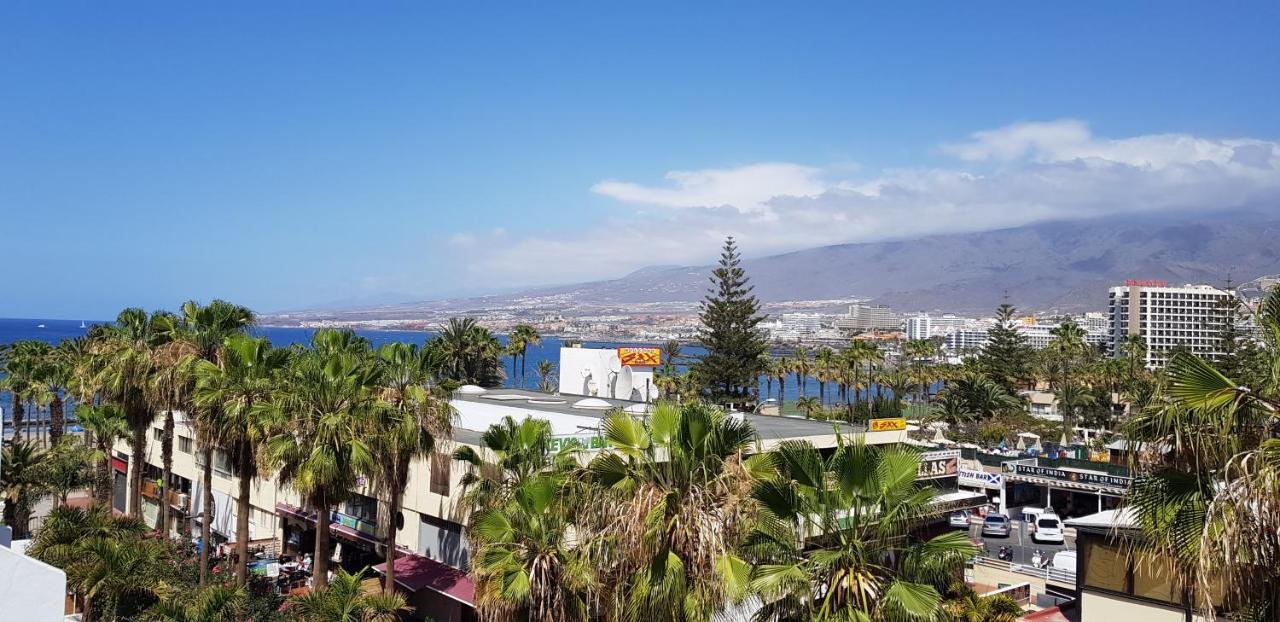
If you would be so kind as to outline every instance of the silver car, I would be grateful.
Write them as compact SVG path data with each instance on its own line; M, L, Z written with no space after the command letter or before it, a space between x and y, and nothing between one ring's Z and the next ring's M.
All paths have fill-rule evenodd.
M960 510L949 515L949 523L951 527L958 528L969 528L971 513L966 510Z
M993 513L987 515L984 519L981 531L983 536L1001 536L1006 537L1010 535L1010 520L1006 515L998 513Z

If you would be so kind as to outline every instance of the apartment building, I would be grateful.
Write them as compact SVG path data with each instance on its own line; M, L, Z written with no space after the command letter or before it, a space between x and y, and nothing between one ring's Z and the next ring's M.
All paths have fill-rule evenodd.
M896 329L901 325L901 318L889 307L882 305L873 305L862 303L850 305L848 315L841 317L837 317L834 321L834 327L845 330L868 331Z
M1109 349L1114 357L1122 356L1122 343L1130 336L1140 336L1146 344L1146 366L1153 368L1165 366L1175 350L1184 349L1206 358L1214 358L1221 355L1220 333L1228 315L1223 303L1234 297L1234 292L1202 284L1192 284L1172 288L1164 281L1145 281L1129 280L1123 285L1110 288L1108 298L1109 336Z
M619 409L640 415L653 407L646 402L464 386L450 400L457 414L452 441L440 444L438 453L412 465L400 515L389 516L389 504L367 485L360 485L348 501L328 512L337 564L353 571L367 566L381 572L384 558L382 543L389 529L395 529L397 546L403 555L396 562L397 582L419 614L441 622L474 620L474 587L466 575L471 553L465 532L466 513L460 504L465 466L450 459L454 449L466 444L482 452L481 433L508 415L518 421L531 417L549 421L556 443L577 443L587 455L608 450L599 431L604 416ZM142 500L144 517L154 525L162 502L175 509L174 532L199 537L202 506L201 461L191 421L180 412L176 417L172 478L163 485L159 439L163 422L156 420L146 448ZM301 554L314 549L317 512L305 506L295 492L266 477L251 482L250 546ZM833 423L783 417L736 413L754 426L758 436L758 451L769 451L785 440L806 440L819 447L836 447L837 439ZM234 543L238 482L225 453L214 451L211 530L215 547ZM116 492L115 507L123 512L126 506L129 447L123 441L115 446ZM905 442L906 430L864 431L845 425L840 433L861 436L869 445Z

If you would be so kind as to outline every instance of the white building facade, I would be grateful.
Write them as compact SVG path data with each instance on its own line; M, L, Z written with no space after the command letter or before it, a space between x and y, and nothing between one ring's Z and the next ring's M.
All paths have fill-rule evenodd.
M1233 297L1235 293L1208 285L1198 284L1170 287L1163 281L1142 281L1130 280L1124 285L1110 288L1108 298L1109 334L1109 348L1113 356L1121 357L1123 341L1130 336L1141 336L1146 346L1146 366L1153 368L1165 366L1175 349L1185 349L1200 356L1212 359L1222 355L1220 335L1229 314L1223 305Z

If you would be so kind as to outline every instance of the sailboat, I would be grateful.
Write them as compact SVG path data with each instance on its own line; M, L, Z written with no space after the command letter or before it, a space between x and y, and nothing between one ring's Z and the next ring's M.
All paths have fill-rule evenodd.
M46 327L45 324L38 324L36 328L38 328L42 329Z
M80 323L80 328L83 329L87 328L86 323L82 320L81 325Z

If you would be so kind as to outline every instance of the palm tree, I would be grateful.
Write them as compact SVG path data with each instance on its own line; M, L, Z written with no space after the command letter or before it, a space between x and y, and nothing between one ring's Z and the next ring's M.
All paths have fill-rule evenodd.
M500 355L503 349L498 339L487 329L470 318L451 318L438 335L428 342L427 348L438 350L445 363L442 373L445 377L461 383L485 386L496 386L501 384L502 370Z
M563 474L539 473L518 483L503 502L493 505L476 516L469 532L472 543L476 548L472 571L476 587L476 606L482 619L504 620L523 620L532 622L584 621L588 619L588 594L593 590L593 570L585 558L583 548L571 546L573 532L570 526L574 508L567 495L560 494L564 483Z
M39 360L38 376L43 385L41 392L49 403L49 446L56 446L64 431L65 421L65 412L64 391L72 384L72 371L65 344L70 342L64 342L55 348L51 347L45 348Z
M835 366L836 356L834 350L829 347L823 346L816 351L814 360L813 369L819 383L819 403L826 406L825 391L825 385L832 377Z
M823 408L818 398L810 396L802 396L797 401L797 408L804 413L806 418L812 418L823 410Z
M193 596L177 593L163 599L147 610L147 617L158 622L233 622L240 620L248 603L248 595L243 587L224 585L213 585L200 590Z
M113 404L105 404L97 406L85 404L76 408L76 415L81 424L91 437L96 451L96 476L93 488L95 503L109 508L113 489L111 460L112 448L117 440L127 437L129 429L127 420L122 410Z
M733 595L733 570L744 567L735 552L753 519L754 506L747 495L764 462L743 456L756 439L751 424L724 415L719 409L701 404L674 405L662 402L645 421L625 413L613 413L602 422L602 432L615 451L598 455L589 465L590 482L601 500L582 519L584 535L611 544L605 548L613 553L599 562L608 566L607 582L616 591L609 606L617 619L628 620L707 620L723 609Z
M100 504L84 509L61 505L52 510L32 539L32 543L27 550L28 555L67 571L68 587L77 601L82 601L85 620L93 620L93 599L85 598L86 590L83 574L93 558L82 548L92 543L104 541L137 542L146 531L146 527L142 521L125 515L115 516L111 508L105 505Z
M753 562L749 587L765 601L756 620L818 620L926 619L938 613L942 600L939 590L958 578L966 559L976 551L964 532L952 532L921 542L910 533L929 512L934 490L914 484L920 460L914 450L902 447L883 448L842 442L828 458L807 441L787 441L768 456L779 475L756 482L752 495L760 505L760 517L744 552Z
M219 352L228 337L245 332L255 321L254 314L247 308L224 301L215 299L207 305L201 305L194 301L188 301L182 305L180 338L192 344L199 359L216 364L219 359ZM207 585L209 574L209 558L213 503L212 479L214 456L214 434L220 419L219 406L215 404L195 411L196 436L200 446L201 484L201 544L199 555L200 587Z
M795 373L798 390L798 396L803 397L806 393L806 382L812 368L807 349L803 346L799 346L795 349L792 361L792 371Z
M464 445L455 450L452 459L467 463L468 470L461 479L461 486L465 492L462 499L462 507L470 510L487 508L501 505L521 483L538 475L553 470L562 471L575 466L573 447L563 446L553 451L550 444L552 433L550 423L542 419L527 418L517 422L507 415L499 422L489 426L481 436L479 452L471 445Z
M519 348L518 354L520 360L519 375L521 388L526 387L525 378L525 365L527 361L527 350L529 346L536 346L541 344L541 336L534 326L522 323L515 326L509 338L512 348L518 344Z
M267 463L278 470L277 477L281 485L290 485L317 515L314 577L315 585L321 588L326 584L330 553L330 522L324 519L335 505L345 500L356 485L360 475L375 472L376 465L368 440L375 407L378 369L369 356L358 352L349 331L322 329L313 334L311 350L295 357L280 382L269 406L271 436L267 439L266 452Z
M83 540L74 545L79 559L66 567L67 585L84 596L83 621L94 622L100 617L104 620L132 619L143 612L156 600L156 589L172 572L172 549L165 540L147 538L124 540L102 537L91 537Z
M258 475L257 451L268 434L266 418L261 414L274 394L276 381L288 364L289 350L272 348L267 339L237 334L226 339L217 364L201 359L195 365L197 384L193 398L196 405L211 415L208 421L209 440L228 451L238 481L236 527L236 581L238 586L246 586L248 575L249 516L251 512L251 483Z
M164 535L170 534L171 514L171 505L164 496L172 481L173 445L175 426L174 410L191 412L190 401L194 386L194 363L199 360L190 339L185 338L185 328L176 317L165 317L163 328L167 333L170 340L156 348L153 360L153 370L147 397L148 402L163 410L164 418L161 440L161 456L162 466L160 510L157 517L157 530Z
M555 379L556 364L546 358L537 362L535 369L539 379L539 391L546 393L552 393L556 392Z
M39 378L39 371L36 354L36 350L45 344L40 342L30 341L21 341L13 344L7 350L4 362L4 373L0 380L0 389L6 390L11 394L13 438L15 441L21 438L22 425L26 414L26 401L34 396L42 387Z
M40 467L47 457L46 451L41 450L34 442L15 439L3 450L3 471L0 475L0 488L3 492L4 506L4 523L13 527L13 538L24 539L29 535L30 515L34 505L49 492L48 485L42 476Z
M772 388L774 378L773 369L775 361L771 355L767 352L762 352L759 357L759 367L764 375L766 384L766 388L765 399L771 399L773 394Z
M363 591L362 584L364 573L350 574L339 568L331 585L324 586L320 585L306 593L290 598L287 604L288 612L299 622L395 622L412 610L398 594L368 594Z
M146 398L154 369L154 356L157 347L166 342L170 334L166 329L168 315L160 311L149 316L142 309L130 308L120 312L115 324L109 328L103 343L104 364L101 383L107 399L121 407L129 423L131 434L128 440L130 448L130 461L128 479L128 514L141 517L141 487L148 431L154 418L154 410Z
M784 356L776 359L771 368L771 373L778 380L779 386L779 390L778 395L780 412L785 403L785 386L787 377L793 367L792 359Z
M404 493L408 486L410 466L415 460L432 455L436 442L450 438L453 410L446 397L427 384L434 376L433 361L426 351L413 344L389 343L379 348L377 353L381 364L381 398L384 408L380 409L376 429L369 439L377 465L373 479L374 484L390 501L389 515L394 522L399 514ZM384 592L394 594L395 578L396 531L394 524L387 527L384 545L386 558Z

